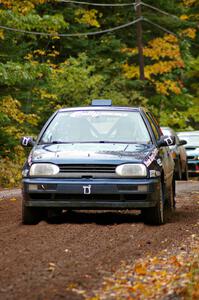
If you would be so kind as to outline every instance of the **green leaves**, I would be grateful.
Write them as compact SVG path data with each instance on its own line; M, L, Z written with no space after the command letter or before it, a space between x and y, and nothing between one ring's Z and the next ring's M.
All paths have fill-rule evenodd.
M20 104L17 109L24 116L18 120L11 118L10 113L5 111L0 113L0 138L4 147L0 154L10 156L18 142L17 137L21 134L37 134L48 117L55 109L65 106L88 105L92 98L112 98L115 105L125 105L133 106L138 105L147 106L152 109L163 125L172 125L176 128L197 128L198 122L197 108L198 104L198 66L197 51L193 44L198 42L198 35L195 31L198 11L194 0L188 1L160 1L150 0L150 6L154 6L169 13L178 15L179 21L168 15L164 15L150 7L143 6L142 11L144 16L173 31L180 34L180 40L174 40L166 41L161 30L143 21L143 40L145 59L145 70L146 78L144 82L139 80L138 71L139 62L136 47L136 29L135 25L107 34L92 36L70 37L46 36L22 33L0 29L0 100L2 104L9 99L14 99ZM95 31L107 29L133 21L136 17L134 6L120 7L90 7L45 0L27 0L23 1L13 0L2 0L0 11L0 24L17 29L54 34L59 33L71 33ZM121 0L117 3L124 3L127 1ZM128 52L128 49L136 49L132 52ZM125 66L129 66L127 70L125 74Z

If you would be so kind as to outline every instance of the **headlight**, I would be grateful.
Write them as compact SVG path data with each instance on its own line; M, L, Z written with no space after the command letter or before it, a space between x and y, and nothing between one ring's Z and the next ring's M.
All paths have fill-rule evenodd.
M59 173L59 167L57 165L46 163L42 163L38 164L33 164L30 169L30 176L50 176L55 175Z
M116 171L117 175L121 176L122 177L146 177L147 175L147 170L145 165L143 164L124 164L122 165L118 165L120 166L116 167Z

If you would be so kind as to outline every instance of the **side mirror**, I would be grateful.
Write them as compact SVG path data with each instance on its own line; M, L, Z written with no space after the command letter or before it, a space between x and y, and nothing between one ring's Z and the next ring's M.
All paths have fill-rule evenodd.
M32 137L22 137L21 141L21 145L24 147L33 147L35 143L35 142Z
M187 141L185 140L179 140L179 144L180 146L188 144L187 143Z
M158 147L163 147L175 145L176 141L175 136L167 136L163 135L163 137L162 135L158 141L157 140Z

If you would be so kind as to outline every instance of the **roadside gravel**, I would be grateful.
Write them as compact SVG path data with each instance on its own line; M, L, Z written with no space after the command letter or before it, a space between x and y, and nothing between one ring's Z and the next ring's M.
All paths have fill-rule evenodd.
M2 189L4 190L0 190L0 199L2 199L12 197L17 197L21 196L21 189Z

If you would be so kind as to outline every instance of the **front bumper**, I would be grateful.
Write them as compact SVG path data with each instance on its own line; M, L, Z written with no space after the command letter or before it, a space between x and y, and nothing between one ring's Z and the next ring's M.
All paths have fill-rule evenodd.
M79 180L59 179L31 179L25 178L23 181L23 197L24 205L31 207L55 207L77 209L138 209L155 206L159 198L160 192L160 178L150 179L96 179L83 179Z

